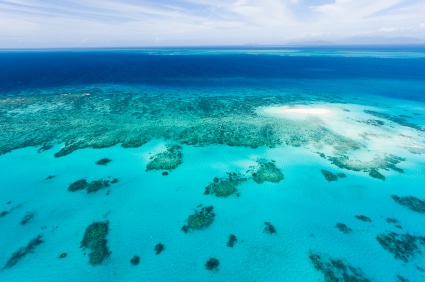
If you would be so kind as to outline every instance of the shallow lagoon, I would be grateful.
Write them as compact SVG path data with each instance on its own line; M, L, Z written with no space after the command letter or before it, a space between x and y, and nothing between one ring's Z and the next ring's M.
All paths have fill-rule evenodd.
M425 66L419 56L406 58L412 69L396 79L386 77L388 61L373 66L379 77L364 75L349 78L350 69L336 78L323 69L310 70L314 77L286 77L283 72L266 77L270 66L256 65L260 78L230 65L221 79L217 70L210 76L192 74L187 70L185 76L171 75L159 78L166 83L101 83L93 80L83 84L57 86L50 82L42 87L18 87L4 92L0 100L0 124L3 132L0 141L0 166L2 171L0 201L2 235L0 260L2 280L51 281L66 277L73 281L82 276L87 280L159 280L192 281L199 280L312 281L336 278L342 281L346 274L361 281L396 281L402 277L415 281L425 279L423 250L425 243L425 217L420 208L424 206L425 136L424 83L417 71ZM85 233L93 222L107 224L106 231L93 233L89 242ZM68 188L81 179L85 184L77 189ZM404 63L396 55L381 60L398 60L396 66ZM186 63L197 65L197 54ZM160 242L164 248L158 255L155 249ZM273 68L286 67L280 60ZM93 70L86 75L94 79ZM212 206L213 210L206 213L205 209ZM11 82L1 81L10 88ZM347 64L353 68L356 61Z

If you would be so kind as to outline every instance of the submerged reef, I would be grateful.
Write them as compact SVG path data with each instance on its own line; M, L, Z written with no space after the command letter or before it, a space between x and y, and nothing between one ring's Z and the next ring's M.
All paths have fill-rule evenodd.
M328 282L345 281L367 282L371 282L371 280L365 277L361 269L350 265L345 260L341 259L336 259L332 258L327 255L314 253L310 251L309 257L315 269L323 273L324 277L324 281Z
M218 197L227 197L237 192L237 186L243 182L246 181L246 178L241 176L239 173L233 172L234 173L229 172L228 171L227 176L221 178L215 177L214 178L212 182L205 189L204 195L212 194Z
M165 246L161 243L159 243L155 246L154 250L156 255L159 255L164 249L165 251Z
M228 247L229 247L233 248L235 244L236 244L238 240L236 236L232 234L230 234L228 239L227 246Z
M372 115L376 117L391 121L397 124L415 129L419 131L425 132L425 127L412 123L407 120L406 121L406 116L396 116L388 114L370 110L365 110L364 112L368 114Z
M372 222L371 218L368 217L363 215L356 215L355 218L357 218L359 220L366 222Z
M35 216L35 212L27 212L23 218L20 223L21 225L25 225Z
M134 255L132 259L130 261L131 264L135 266L136 264L137 266L140 262L140 257L136 255Z
M264 222L265 226L263 232L269 234L273 234L277 233L277 232L274 226L269 222Z
M284 176L282 172L278 169L273 161L268 162L268 161L263 159L259 159L258 161L257 159L258 167L252 174L253 179L256 183L260 184L266 181L274 183L278 183L284 179Z
M38 236L31 240L27 245L27 246L21 248L13 254L2 268L3 269L10 268L14 266L24 257L28 254L30 253L34 253L35 249L35 247L39 245L45 241L41 240L42 236L38 234Z
M206 262L205 266L207 270L218 270L219 262L219 260L215 258L211 258Z
M402 261L407 262L414 256L421 253L420 246L425 246L425 237L419 236L415 236L407 233L403 234L399 234L394 232L387 232L379 235L376 238L380 245L387 251L394 255L394 258Z
M190 230L201 230L209 226L213 223L215 215L213 212L214 207L212 206L206 206L208 207L203 207L199 210L200 209L195 209L194 213L188 217L187 222L187 224L182 227L182 230L186 233Z
M420 213L425 213L425 201L424 201L412 196L401 197L396 195L392 195L391 197L399 204L408 208L413 211Z
M335 228L339 229L342 233L347 234L351 232L353 230L345 224L343 223L337 223L335 227Z
M332 163L340 168L356 171L361 171L368 172L371 177L380 179L385 181L385 176L381 174L378 170L380 169L385 170L393 170L398 172L403 173L403 169L396 166L399 162L405 161L405 159L397 156L391 155L386 155L383 157L376 157L370 161L363 161L350 159L348 156L328 157L331 162Z
M90 249L91 251L89 255L89 261L91 265L98 265L102 263L104 259L108 258L111 252L108 250L106 237L108 233L109 229L109 222L95 222L91 224L86 228L83 239L81 243L81 247L84 248Z
M107 158L103 158L99 160L95 163L98 165L106 165L110 162L113 161Z
M337 181L339 177L340 178L344 178L347 176L343 173L341 173L335 174L329 171L322 169L321 172L322 174L328 182Z
M167 146L167 150L163 152L159 153L152 157L151 156L151 161L147 164L147 168L146 171L153 170L172 170L178 167L183 162L183 158L182 147L177 145L173 145L171 146Z
M82 179L77 181L73 183L68 187L68 191L73 192L86 189L87 193L93 193L105 188L109 187L112 184L114 184L118 182L118 181L117 177L112 180L107 180L103 179L95 180L89 183L86 179Z

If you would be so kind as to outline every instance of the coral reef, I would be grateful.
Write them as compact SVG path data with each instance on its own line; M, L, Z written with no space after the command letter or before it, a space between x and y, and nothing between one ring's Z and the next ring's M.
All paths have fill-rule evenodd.
M277 232L274 226L269 222L264 222L265 226L264 230L262 231L265 233L269 234L273 234L277 233Z
M71 184L70 185L68 188L68 191L73 192L86 189L88 187L88 183L86 179L80 179L82 180L78 180Z
M95 180L89 183L86 179L82 179L77 181L73 183L68 187L68 191L73 192L85 189L87 193L93 193L105 188L109 187L112 184L114 184L118 182L118 178L114 178L112 181L103 179Z
M413 211L420 213L425 213L425 201L424 201L412 196L401 197L396 195L392 195L391 197L399 204L408 208Z
M3 267L2 269L10 268L16 265L21 259L27 255L27 254L32 253L35 251L35 247L39 245L45 241L41 240L42 236L38 234L38 236L31 240L27 245L27 246L20 248L19 250L12 254L12 255Z
M256 183L260 184L266 181L274 183L277 183L283 180L284 176L282 172L277 168L273 161L268 162L268 161L263 159L259 159L258 161L257 159L258 167L252 174L253 179Z
M187 224L182 227L182 230L186 233L190 230L201 230L209 226L213 223L215 215L213 212L214 207L212 206L208 206L200 209L201 210L195 209L195 210L193 214L189 216L187 220Z
M371 218L368 217L363 215L356 215L355 218L357 218L359 220L366 222L372 222Z
M371 178L376 178L381 180L385 180L385 176L378 172L379 171L375 169L371 169L369 172L369 176L373 177Z
M344 178L347 176L343 173L339 173L335 174L329 171L322 169L321 172L322 174L328 182L337 181L339 177L340 178Z
M421 253L420 248L418 247L425 245L425 237L419 236L415 236L407 233L403 234L399 234L394 232L387 232L377 236L376 238L380 245L387 251L393 254L395 259L398 259L407 262L416 254Z
M338 134L319 124L304 124L300 127L298 123L273 117L268 117L257 114L256 109L263 106L299 102L299 97L281 97L258 94L254 96L248 95L244 96L238 95L217 97L200 93L199 97L193 96L182 99L177 95L153 95L146 93L126 93L113 87L106 89L89 88L73 89L65 95L60 94L32 95L26 95L24 100L20 96L0 98L0 126L2 130L2 141L0 145L0 155L26 146L42 146L47 148L52 144L64 144L54 157L62 157L82 148L104 148L119 144L126 148L139 147L153 139L163 139L170 142L199 146L215 144L256 148L262 146L274 147L278 145L302 146L316 143L318 148L325 145L333 146L336 152L344 154L362 146L361 144ZM31 130L16 132L16 128L31 128ZM33 107L41 110L27 110Z
M146 171L153 170L172 170L178 167L183 162L183 158L182 147L177 145L173 145L171 146L167 146L167 150L163 152L157 154L152 157L151 156L151 161L147 164L147 168Z
M95 163L98 165L106 165L111 162L111 160L107 158L103 158L99 160Z
M87 193L91 193L96 192L101 189L106 188L110 186L110 181L101 179L99 180L92 181L91 184L90 182L86 188Z
M137 266L140 262L140 257L136 255L134 255L132 259L130 261L131 264L135 266L136 264Z
M237 173L232 173L228 172L226 177L222 177L222 178L215 177L212 182L205 189L205 190L204 194L209 195L207 194L212 194L218 197L227 197L237 192L237 186L241 183L247 180L239 174Z
M33 212L27 212L21 221L20 224L23 225L27 224L34 216L36 214Z
M346 225L347 224L341 223L337 223L335 227L335 228L339 229L342 233L347 234L351 232L353 230Z
M385 180L385 176L381 174L378 170L380 169L385 170L393 170L398 172L403 173L402 169L396 166L399 162L405 161L405 159L397 156L391 155L387 155L383 156L377 156L370 161L351 160L348 156L328 157L328 160L333 164L341 168L356 171L361 171L368 172L371 177L383 180Z
M376 117L391 121L397 124L415 129L419 131L425 132L425 128L422 126L412 123L407 120L406 120L405 116L396 116L384 113L374 111L370 110L365 110L364 112L368 114L372 115Z
M236 236L232 234L230 234L229 237L227 244L227 247L234 247L234 246L237 242L238 241Z
M326 255L314 253L310 251L309 257L315 269L323 273L324 277L324 281L328 282L345 281L370 282L371 280L365 277L361 269L352 266L342 259L335 259L330 257Z
M165 246L161 243L159 243L155 246L154 250L156 255L159 255L164 249L165 251Z
M219 260L215 258L211 258L206 262L205 266L207 270L218 270L219 262Z
M102 263L104 259L108 258L111 252L108 250L106 237L108 233L109 229L109 222L105 222L95 222L91 224L86 228L83 239L81 243L81 247L84 248L90 249L91 253L89 255L89 260L90 264L94 265L98 265Z

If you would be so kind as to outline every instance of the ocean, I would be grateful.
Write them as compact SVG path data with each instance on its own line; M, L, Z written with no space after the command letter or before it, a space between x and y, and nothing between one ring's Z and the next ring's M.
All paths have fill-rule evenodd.
M0 281L376 281L425 281L425 71L425 48L421 46L388 47L244 48L168 48L0 50Z

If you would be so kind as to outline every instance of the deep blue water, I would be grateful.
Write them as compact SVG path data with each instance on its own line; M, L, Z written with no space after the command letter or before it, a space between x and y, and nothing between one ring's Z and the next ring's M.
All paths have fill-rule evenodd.
M235 52L231 51L220 55L205 49L200 52L176 50L160 50L152 55L153 50L78 50L6 51L0 52L0 93L5 95L9 92L52 87L106 83L111 84L140 84L164 86L230 86L264 84L270 79L286 80L307 79L333 80L348 79L425 80L425 49L383 49L390 57L379 57L380 51L373 49L364 50L344 48L324 51L329 52L339 52L340 56L319 56L314 54L318 50L297 49L295 53L286 53L282 55L268 54L266 49L261 50L262 55L250 54L250 49ZM402 52L410 52L404 58ZM181 55L169 55L177 52Z

